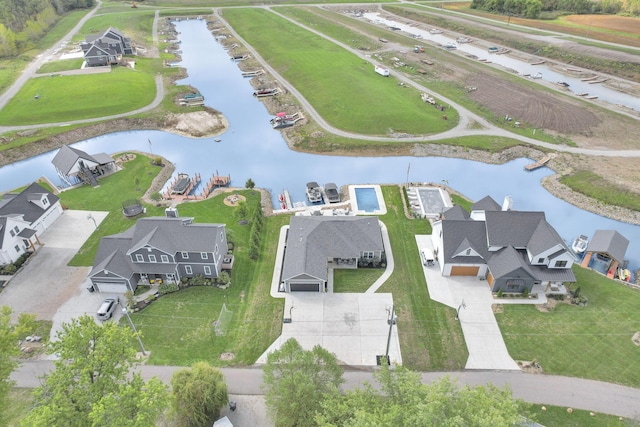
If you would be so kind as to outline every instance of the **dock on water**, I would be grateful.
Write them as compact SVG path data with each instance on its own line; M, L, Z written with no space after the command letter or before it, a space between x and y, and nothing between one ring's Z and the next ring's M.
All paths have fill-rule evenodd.
M527 171L531 171L535 170L544 166L554 157L552 154L547 154L549 155L546 155L541 159L533 163L525 165L524 168Z

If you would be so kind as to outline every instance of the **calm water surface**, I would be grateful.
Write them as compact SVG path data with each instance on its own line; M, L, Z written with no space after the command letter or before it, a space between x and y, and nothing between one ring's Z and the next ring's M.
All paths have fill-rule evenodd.
M579 209L554 197L541 187L540 180L553 172L545 168L532 172L524 172L523 168L530 160L520 159L498 166L458 159L401 157L337 157L299 153L289 150L279 131L273 130L269 124L270 116L263 105L252 96L253 89L248 79L243 79L237 66L207 30L204 21L191 20L176 23L182 41L183 63L190 76L181 83L193 85L205 96L208 105L222 112L230 123L229 131L219 137L222 142L215 142L214 138L192 139L158 131L142 131L115 133L94 138L72 145L89 153L139 150L161 155L176 164L176 172L200 173L206 181L213 173L230 174L233 186L243 187L248 178L254 179L256 185L271 190L275 204L279 193L288 188L294 201L303 201L306 182L315 181L319 183L334 182L338 185L377 183L405 183L409 171L409 181L446 183L475 201L489 194L500 204L507 194L513 197L514 209L544 211L548 220L566 241L570 241L579 234L592 235L596 229L615 229L631 241L627 254L632 270L640 266L640 227L611 220ZM12 189L46 175L55 183L61 183L51 163L55 151L0 168L0 191Z

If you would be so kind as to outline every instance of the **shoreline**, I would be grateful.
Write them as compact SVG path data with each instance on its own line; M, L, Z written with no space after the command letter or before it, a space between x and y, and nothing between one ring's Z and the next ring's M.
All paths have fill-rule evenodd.
M0 166L5 166L59 148L63 145L71 144L95 137L111 133L139 130L159 130L191 138L211 138L222 134L229 128L229 123L221 112L207 108L198 112L171 113L162 121L158 119L120 119L109 122L103 122L66 132L0 153ZM555 174L542 179L541 185L554 196L582 209L607 218L635 225L640 225L640 212L610 205L576 192L559 181L563 171L571 170L563 156L556 156L547 165ZM517 146L495 153L439 144L430 144L416 143L410 151L413 157L441 157L456 158L481 162L489 164L502 164L521 157L534 159L543 157L545 153L533 147ZM157 178L145 198L151 203L155 203L147 198L151 193L164 186L174 169L173 163L165 158L167 167ZM290 149L295 148L295 136L283 131L282 135ZM377 157L385 153L376 152ZM335 155L335 153L322 153L326 155ZM269 205L263 202L263 206Z

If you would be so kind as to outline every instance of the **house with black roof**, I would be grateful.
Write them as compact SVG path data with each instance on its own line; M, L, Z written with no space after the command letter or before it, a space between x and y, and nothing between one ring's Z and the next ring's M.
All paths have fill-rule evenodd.
M357 217L353 216L292 216L290 222L287 238L280 283L280 289L285 292L305 291L310 292L325 292L330 268L346 268L355 269L364 266L381 264L385 258L385 251L379 221L376 216Z
M471 206L471 212L468 216L463 209L454 207L444 212L442 220L434 222L432 237L434 248L434 254L438 261L443 276L474 276L485 281L494 293L500 291L514 293L531 292L534 286L551 291L561 289L564 283L576 281L571 267L575 259L566 244L556 231L547 221L543 212L531 212L515 211L510 209L510 201L506 201L502 206L488 196Z
M124 36L122 32L116 28L112 27L100 34L86 36L85 41L80 44L87 66L104 66L118 64L122 59L123 55L131 55L135 54L135 49L132 44L131 39Z
M50 227L63 212L59 198L39 184L34 182L19 193L5 193L0 201L0 265L13 263L23 254L28 251L35 251L41 244L39 236Z
M616 277L618 268L626 268L624 258L630 241L615 230L596 230L592 238L589 242L581 266L591 268L604 274L611 278Z
M94 186L98 185L97 179L102 176L113 172L117 170L116 162L113 158L105 153L100 153L92 155L80 150L63 144L52 160L54 166L58 175L67 185L72 186L83 182Z
M121 233L102 237L89 278L94 289L101 292L123 293L129 290L133 291L139 284L164 283L178 283L181 279L199 276L209 279L216 279L222 270L227 248L225 224L193 223L193 218L167 217L150 217L138 219L135 225Z

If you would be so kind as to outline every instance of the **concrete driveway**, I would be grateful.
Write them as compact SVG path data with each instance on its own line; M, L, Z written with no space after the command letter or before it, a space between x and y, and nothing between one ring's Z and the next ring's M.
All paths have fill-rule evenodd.
M39 238L44 245L31 257L26 265L11 279L6 287L0 294L0 305L8 305L14 311L14 320L20 313L32 313L42 320L50 320L54 323L51 332L51 338L54 338L62 323L86 313L93 314L105 296L97 293L89 293L86 289L85 281L90 267L71 267L66 265L95 230L94 222L86 217L90 212L98 227L108 213L104 212L65 210L61 217Z

